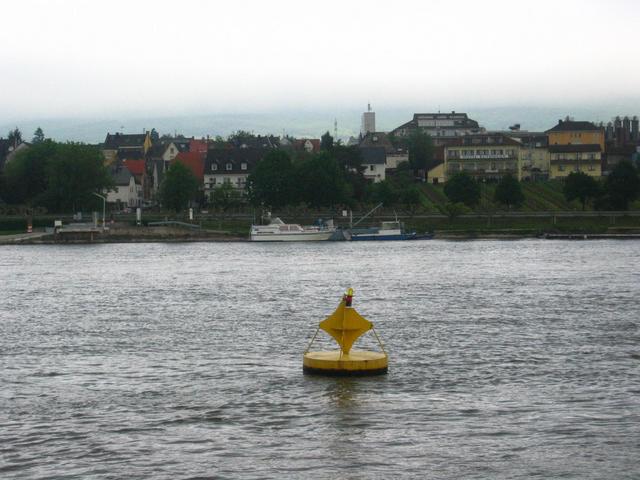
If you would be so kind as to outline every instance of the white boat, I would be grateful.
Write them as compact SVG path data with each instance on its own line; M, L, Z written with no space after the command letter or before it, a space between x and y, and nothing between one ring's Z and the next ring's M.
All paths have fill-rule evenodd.
M276 217L267 225L251 225L250 238L251 241L269 242L314 241L325 241L330 239L335 234L336 230L332 220L321 226L302 226L298 224L286 224L281 219Z

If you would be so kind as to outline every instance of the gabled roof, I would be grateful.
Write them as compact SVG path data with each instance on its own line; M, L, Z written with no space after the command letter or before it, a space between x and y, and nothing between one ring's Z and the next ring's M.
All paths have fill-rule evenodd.
M234 149L218 148L208 150L205 162L205 168L204 173L209 174L213 173L220 174L229 174L246 173L250 172L257 163L262 160L269 151L268 149L254 148L244 148ZM242 163L247 163L247 170L241 170ZM228 162L232 167L230 171L225 168ZM217 170L212 170L212 164L217 164Z
M130 181L133 176L127 167L123 165L119 165L112 168L110 173L115 185L118 186L129 185Z
M257 135L257 136L244 139L240 140L236 139L231 142L234 147L241 148L256 148L260 149L269 148L278 148L280 144L280 138L271 135L265 136Z
M189 140L189 151L192 152L197 152L206 153L208 149L208 144L207 140L203 139L200 140L193 138Z
M603 128L597 126L591 122L585 121L559 120L558 124L545 132L554 132L577 131L603 131Z
M112 134L108 133L105 139L103 148L107 150L116 150L122 148L143 147L147 136L147 134L124 134L118 133Z
M381 147L385 148L387 152L391 153L396 150L385 132L368 132L362 139L359 144L360 148L371 147Z
M175 162L180 162L189 168L196 178L201 182L203 181L204 168L205 158L205 154L198 152L182 152L177 154L176 158L172 161L172 165Z
M131 149L118 149L117 156L118 160L138 160L144 158L144 153L142 149L133 148Z
M305 146L308 141L312 146L312 152L319 152L321 143L320 139L308 139L304 138L302 139L298 139L294 140L293 145L295 149L300 150L305 149Z
M150 158L158 159L161 158L164 153L166 147L163 144L157 143L153 145L152 145L148 151L147 153Z
M122 162L122 165L126 167L134 176L142 176L145 172L145 159L133 159L131 160L127 159Z
M190 141L188 140L184 140L180 139L182 140L175 140L166 145L168 146L167 147L173 143L179 153L189 152L190 150Z
M549 153L571 153L594 152L601 152L601 148L599 144L571 144L567 145L549 145Z
M362 165L384 165L386 162L386 151L384 147L361 147L360 149L362 157Z

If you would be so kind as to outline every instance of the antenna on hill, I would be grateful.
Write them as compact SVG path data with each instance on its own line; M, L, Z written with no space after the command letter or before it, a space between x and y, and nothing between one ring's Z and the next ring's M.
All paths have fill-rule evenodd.
M371 107L370 102L368 102L367 111L370 112L371 112Z

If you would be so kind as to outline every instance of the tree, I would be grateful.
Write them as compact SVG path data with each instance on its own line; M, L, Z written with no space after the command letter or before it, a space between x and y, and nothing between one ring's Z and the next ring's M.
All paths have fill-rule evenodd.
M506 174L499 182L496 187L494 194L494 200L505 205L510 209L514 206L518 207L524 203L525 198L518 180L510 174Z
M336 205L349 203L351 196L351 189L345 178L345 173L335 158L326 152L321 152L300 163L297 167L296 176L298 189L297 196L300 200L315 208L324 207L332 207Z
M286 152L279 150L272 150L267 154L263 160L258 163L253 171L247 178L247 187L251 203L256 206L262 205L277 209L283 206L294 202L294 169L290 157Z
M344 173L344 177L351 190L352 197L360 201L364 200L367 194L367 189L368 183L363 174L365 168L362 164L362 154L360 149L356 146L344 146L339 143L334 143L331 154L337 161Z
M32 139L32 143L34 144L38 144L44 142L45 138L43 131L39 126L35 131Z
M53 157L49 158L46 165L47 187L39 203L56 212L80 210L83 206L93 206L100 201L93 194L111 186L113 182L104 163L104 157L100 150L95 146L77 143L57 143Z
M216 187L212 193L210 199L213 206L220 209L225 212L231 208L238 206L241 202L241 193L229 183L224 183Z
M628 161L624 161L619 163L612 169L605 182L605 191L612 208L616 210L627 210L629 203L636 199L640 192L640 180L637 169Z
M422 195L417 185L412 185L407 188L403 189L400 194L400 201L402 204L404 209L408 211L409 213L414 214L418 207L421 206Z
M227 141L239 147L243 145L243 144L250 145L253 143L251 142L257 138L252 132L242 130L238 130L229 135Z
M198 189L198 181L189 168L181 162L174 162L167 171L163 182L160 189L160 196L163 206L172 210L179 212L188 207L190 201L195 199Z
M451 202L447 202L440 208L441 212L447 216L450 222L451 222L456 218L461 215L469 213L469 208L463 203L458 202L456 203Z
M452 203L462 203L469 207L472 207L478 204L480 199L480 186L474 179L464 172L460 172L449 179L445 184L444 189L444 193Z
M44 194L48 185L46 169L47 164L56 152L59 145L49 139L35 145L30 148L19 151L13 160L5 166L5 190L2 195L4 200L10 204L32 204L37 203L38 197Z
M18 127L15 127L15 129L9 131L8 134L7 138L9 142L9 144L15 147L20 144L22 143L22 134Z
M425 171L431 168L433 163L433 143L431 137L426 133L419 129L418 129L411 133L408 140L409 156L409 163L414 170L421 170Z
M150 132L150 138L153 144L154 143L155 144L159 142L160 140L160 136L156 129L155 128L151 128L153 129Z
M373 203L381 203L386 207L394 207L400 200L400 194L397 189L390 180L385 180L370 185L370 196Z
M581 172L572 172L566 177L563 188L564 197L570 202L577 198L581 202L583 211L584 211L588 200L597 198L600 192L598 182L593 177Z
M333 149L334 141L333 137L330 134L328 130L326 133L321 136L321 142L320 149L322 150L329 151Z

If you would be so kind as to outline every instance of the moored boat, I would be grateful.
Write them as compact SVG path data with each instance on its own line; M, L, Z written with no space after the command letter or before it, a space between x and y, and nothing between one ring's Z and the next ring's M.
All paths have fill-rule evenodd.
M383 221L379 227L352 229L351 232L351 241L372 241L407 240L416 239L431 238L430 236L418 235L414 232L406 232L402 223L398 221Z
M250 233L250 241L269 242L313 241L325 241L330 239L336 233L336 229L333 225L332 221L327 222L317 226L302 226L298 224L286 224L281 219L276 217L267 225L252 225Z

